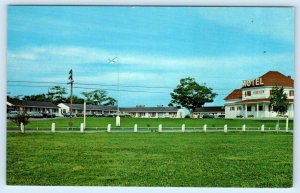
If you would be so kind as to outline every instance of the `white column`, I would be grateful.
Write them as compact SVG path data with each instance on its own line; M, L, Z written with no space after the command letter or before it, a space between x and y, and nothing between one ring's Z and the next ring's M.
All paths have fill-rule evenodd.
M242 131L246 131L246 126L247 125L243 124L242 129Z
M262 124L261 129L262 133L264 130L264 124Z
M51 128L51 132L53 132L54 134L55 130L55 123L52 123Z
M21 133L24 133L25 132L24 127L24 125L22 121L20 124Z
M260 105L256 104L256 117L259 118L259 106Z
M224 127L224 132L227 133L227 124L225 124Z
M182 132L185 132L185 124L182 124Z
M119 127L120 125L120 116L118 114L116 117L116 126Z
M86 126L86 101L84 101L84 109L83 113L84 121L83 119L84 128L85 130Z
M84 131L84 123L81 123L80 126L80 132L83 133Z
M207 132L207 125L206 123L203 127L203 131L206 132Z
M134 126L134 132L137 132L137 129L138 127L136 123Z
M243 117L247 118L247 104L245 104L245 116Z
M111 124L108 124L107 128L107 132L111 132Z
M162 124L159 124L158 128L158 132L162 132Z
M288 132L288 128L289 118L286 118L286 132Z

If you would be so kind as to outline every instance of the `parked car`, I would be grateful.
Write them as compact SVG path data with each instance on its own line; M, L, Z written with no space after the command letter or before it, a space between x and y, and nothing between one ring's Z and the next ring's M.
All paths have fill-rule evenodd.
M43 113L43 117L46 118L54 118L57 116L53 113Z
M8 120L9 119L13 119L16 118L19 112L17 111L10 111L7 115Z
M208 114L203 114L202 118L214 118L214 115Z
M225 115L223 114L219 115L218 114L218 118L225 118Z
M97 117L102 117L104 115L101 113L95 113L94 116Z
M70 113L68 113L70 112L66 113L65 112L64 117L70 117ZM72 117L76 117L76 114L72 113Z
M34 118L43 118L43 114L39 112L30 112L28 113L29 117Z

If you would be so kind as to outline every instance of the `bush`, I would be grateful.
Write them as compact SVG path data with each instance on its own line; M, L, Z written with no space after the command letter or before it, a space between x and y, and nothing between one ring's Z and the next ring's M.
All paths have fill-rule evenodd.
M253 115L248 115L248 118L253 118L255 116Z
M23 123L24 125L24 130L25 128L25 124L26 126L29 122L29 115L23 112L19 112L16 117L15 116L12 120L12 122L16 123L20 128L20 124Z
M186 115L185 118L190 118L190 115Z

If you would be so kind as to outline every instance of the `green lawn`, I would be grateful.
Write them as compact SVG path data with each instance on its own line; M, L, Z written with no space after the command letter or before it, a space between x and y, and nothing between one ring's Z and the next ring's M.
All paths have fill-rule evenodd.
M293 170L293 133L267 133L255 132L235 133L219 133L83 133L29 133L25 134L15 133L7 133L7 182L10 186L14 184L25 185L74 185L127 186L145 186L226 187L291 187Z
M224 119L185 119L153 118L121 118L121 126L133 128L134 124L138 124L138 127L158 127L159 123L164 127L181 127L182 124L186 124L186 127L203 127L204 123L209 127L223 127L226 123L230 127L242 127L243 123L248 127L260 127L263 123L266 127L275 128L276 120L250 120L238 119L234 120ZM68 127L69 123L69 118L60 118L62 119L40 120L33 120L27 125L27 129L37 129L35 128L50 130L51 126L51 123L56 123L57 130L61 129L58 127ZM87 118L87 124L86 122L87 129L96 129L96 127L101 127L105 128L109 124L115 125L115 118L94 118L90 117L92 118ZM83 123L83 118L73 118L73 126L78 130L80 126L80 123ZM12 122L8 122L8 130L17 129L16 125ZM280 120L280 127L285 129L285 120ZM289 120L289 128L293 130L293 120Z

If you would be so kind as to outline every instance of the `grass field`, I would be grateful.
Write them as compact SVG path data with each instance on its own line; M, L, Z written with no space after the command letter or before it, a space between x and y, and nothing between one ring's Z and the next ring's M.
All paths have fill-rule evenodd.
M7 133L7 184L12 185L16 184L23 185L83 185L118 186L139 186L214 187L292 187L293 161L293 133L265 133L255 132L235 133L220 133L83 133L29 133L25 134L15 133Z
M164 127L181 127L182 124L184 124L188 127L203 127L204 123L209 127L223 127L226 123L230 127L241 127L244 123L248 127L255 127L259 128L263 123L266 127L275 128L277 120L251 120L237 119L233 120L225 119L173 119L163 118L159 119L143 118L121 118L121 126L133 128L134 124L138 124L138 127L155 127L157 128L160 123ZM58 130L63 126L65 130L69 125L69 118L61 118L59 119L37 120L33 120L27 125L27 129L33 129L50 130L51 126L51 123L55 123ZM108 124L115 125L115 118L98 118L88 117L86 124L87 130L96 129L96 127L102 128L100 127L106 128ZM79 131L80 123L83 123L83 118L73 118L73 126ZM8 122L8 130L17 129L16 125L12 122ZM280 120L280 127L284 129L285 127L285 120ZM289 120L289 127L292 131L293 127L293 120Z

